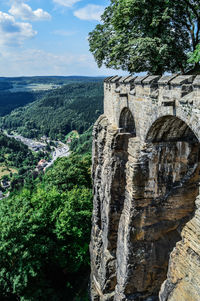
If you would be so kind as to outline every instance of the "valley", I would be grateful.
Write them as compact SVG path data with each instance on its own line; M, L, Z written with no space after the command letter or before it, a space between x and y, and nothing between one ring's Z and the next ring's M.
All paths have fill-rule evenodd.
M94 122L103 111L103 85L102 78L73 77L67 78L38 78L3 79L5 89L0 91L2 97L2 108L0 103L0 173L0 241L1 245L0 256L0 300L65 300L88 301L87 285L89 278L89 247L91 223L92 199L91 166L92 127ZM3 101L7 102L3 108ZM78 291L79 283L82 283Z
M5 135L10 138L14 138L15 140L20 141L25 145L29 147L28 148L34 152L44 151L48 152L50 156L50 160L48 164L48 167L50 167L57 158L59 158L67 156L70 154L69 149L69 145L64 143L60 141L53 141L51 140L47 137L42 137L39 142L35 139L26 138L18 134L12 135L7 134L4 132Z

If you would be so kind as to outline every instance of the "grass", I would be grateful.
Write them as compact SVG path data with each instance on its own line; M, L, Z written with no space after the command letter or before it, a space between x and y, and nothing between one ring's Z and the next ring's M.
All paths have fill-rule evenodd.
M45 91L58 88L62 86L57 84L52 83L42 84L35 83L32 83L28 84L14 84L12 89L10 89L10 91L15 93L18 92L37 91Z
M7 167L4 165L0 165L0 179L5 175L10 175L10 173L14 173L12 174L17 173L18 173L17 169L9 167Z
M79 135L77 131L75 130L72 131L66 135L65 140L69 139L67 138L75 139L79 138Z

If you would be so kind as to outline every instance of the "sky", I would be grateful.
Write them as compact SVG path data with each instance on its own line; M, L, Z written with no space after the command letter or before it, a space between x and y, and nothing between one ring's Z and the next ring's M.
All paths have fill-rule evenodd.
M0 0L0 76L25 76L48 75L62 75L67 76L71 75L94 76L106 76L124 73L102 67L99 69L96 64L92 55L89 51L88 37L88 33L93 30L100 21L100 17L104 10L109 4L109 0Z

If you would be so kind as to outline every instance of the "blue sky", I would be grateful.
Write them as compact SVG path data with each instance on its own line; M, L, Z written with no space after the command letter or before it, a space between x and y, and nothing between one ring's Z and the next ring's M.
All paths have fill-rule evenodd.
M100 16L106 6L109 5L109 0L0 0L0 76L20 76L43 75L87 75L91 76L116 74L120 72L107 69L103 67L99 69L90 53L87 39L88 33L94 29L95 25L99 23Z

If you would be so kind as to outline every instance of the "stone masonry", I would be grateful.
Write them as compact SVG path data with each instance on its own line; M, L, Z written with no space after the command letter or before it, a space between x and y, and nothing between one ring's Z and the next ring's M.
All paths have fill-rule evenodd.
M116 76L105 79L104 87L104 113L95 124L93 134L93 171L94 203L92 233L90 246L91 260L91 301L126 301L130 300L141 301L159 300L164 301L200 301L200 197L199 193L200 171L200 76L187 76L173 75L169 76L120 77Z

